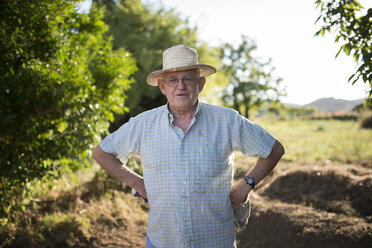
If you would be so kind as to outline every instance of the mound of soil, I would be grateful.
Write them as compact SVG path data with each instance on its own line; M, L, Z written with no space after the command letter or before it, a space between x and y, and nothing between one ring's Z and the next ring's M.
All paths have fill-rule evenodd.
M275 171L251 194L252 204L252 214L246 229L238 233L239 247L310 247L315 245L319 247L371 247L372 241L372 170L354 166L329 166L327 167L304 167L283 171Z
M345 168L332 166L334 167L306 169L295 170L289 171L281 175L277 175L273 181L263 190L259 191L261 195L269 197L271 199L276 199L285 202L305 205L329 212L341 213L349 215L364 217L372 217L372 173L367 170L349 167Z

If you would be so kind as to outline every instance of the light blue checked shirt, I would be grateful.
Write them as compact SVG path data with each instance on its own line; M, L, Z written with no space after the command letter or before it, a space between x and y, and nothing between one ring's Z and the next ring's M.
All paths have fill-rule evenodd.
M169 111L167 105L142 113L131 119L116 131L105 138L100 144L102 150L117 156L124 164L130 155L139 155L142 161L144 181L150 208L149 213L147 234L153 245L158 248L166 247L187 248L197 247L204 248L225 248L236 247L234 225L234 217L229 195L233 180L233 151L240 151L247 156L257 156L265 158L269 155L276 140L262 128L241 116L235 111L228 108L199 103L193 119L186 133L179 128L172 125L173 117Z

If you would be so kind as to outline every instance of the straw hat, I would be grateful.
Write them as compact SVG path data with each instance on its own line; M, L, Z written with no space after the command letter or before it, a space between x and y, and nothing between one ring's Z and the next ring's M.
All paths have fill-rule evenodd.
M198 54L196 50L190 47L183 45L178 45L167 49L163 53L163 68L164 69L152 72L147 78L147 83L153 86L157 86L157 82L160 76L166 72L173 72L194 69L200 69L200 77L205 77L210 75L216 72L216 69L212 66L207 65L198 63Z

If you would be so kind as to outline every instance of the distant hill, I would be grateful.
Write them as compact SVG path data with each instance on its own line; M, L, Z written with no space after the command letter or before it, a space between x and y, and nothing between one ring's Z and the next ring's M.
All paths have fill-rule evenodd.
M334 113L335 112L344 110L350 112L356 106L364 102L365 100L366 99L348 100L339 99L331 98L322 98L314 101L308 104L302 106L305 107L315 107L320 111L329 112Z

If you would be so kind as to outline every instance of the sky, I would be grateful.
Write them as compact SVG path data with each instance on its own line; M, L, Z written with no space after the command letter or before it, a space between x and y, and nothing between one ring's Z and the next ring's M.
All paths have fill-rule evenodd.
M146 4L152 4L156 9L161 3L166 9L175 8L182 18L188 18L191 26L196 26L199 39L206 42L211 46L217 46L225 42L233 44L240 44L242 34L254 39L258 48L256 54L264 60L272 59L271 64L276 68L275 75L283 78L282 84L286 89L287 95L281 98L282 102L303 105L311 102L319 98L332 97L340 99L353 100L366 97L368 89L366 84L359 80L352 86L348 79L356 70L357 66L352 57L341 54L335 59L340 43L334 43L335 34L327 34L323 37L314 35L319 28L319 24L314 24L319 14L319 10L315 9L315 0L228 0L216 0L212 1L206 0L142 0ZM359 2L367 9L372 7L372 0L360 0ZM89 9L89 0L83 2L82 9Z

